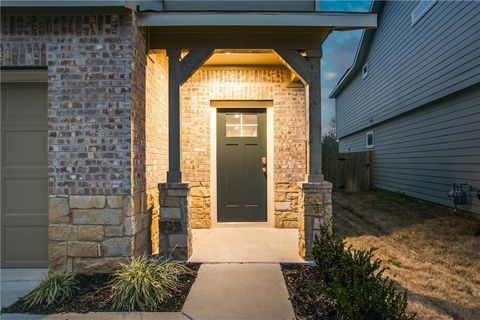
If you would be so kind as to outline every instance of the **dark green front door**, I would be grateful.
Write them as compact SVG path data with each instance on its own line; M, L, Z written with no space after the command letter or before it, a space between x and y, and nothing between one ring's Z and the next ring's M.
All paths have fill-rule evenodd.
M266 109L217 109L217 116L217 196L217 222L267 222L267 194L266 149Z

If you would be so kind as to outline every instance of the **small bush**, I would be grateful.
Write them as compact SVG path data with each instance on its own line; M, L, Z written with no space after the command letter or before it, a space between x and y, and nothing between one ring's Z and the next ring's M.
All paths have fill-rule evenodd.
M123 265L121 269L115 273L113 278L109 283L111 293L109 301L113 310L130 311L153 311L157 309L162 302L171 297L175 291L179 289L179 277L184 274L191 271L185 266L171 261L160 262L154 261L148 261L144 258L139 258L131 261L130 264Z
M405 320L414 318L406 314L407 300L406 293L401 294L396 292L393 281L383 277L384 270L379 259L373 259L374 248L367 251L354 249L350 246L346 248L343 240L334 232L330 232L326 226L321 231L321 237L316 239L313 251L315 261L318 265L327 288L327 294L336 301L336 319L392 319Z
M342 269L341 264L345 263L344 241L335 233L326 228L323 228L320 233L320 237L315 240L313 248L313 254L315 262L324 276L324 281L329 282L335 278L334 274L339 270Z
M28 308L38 305L46 305L48 306L54 303L60 303L71 299L77 284L74 273L66 271L63 272L51 273L45 276L45 277L37 287L24 298L25 304Z

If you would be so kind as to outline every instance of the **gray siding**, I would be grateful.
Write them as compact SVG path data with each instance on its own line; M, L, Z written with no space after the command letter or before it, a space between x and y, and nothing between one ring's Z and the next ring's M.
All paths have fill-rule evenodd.
M412 27L409 16L417 3L416 1L388 1L385 6L367 58L368 68L368 77L364 80L359 73L337 98L337 133L339 137L348 135L413 109L467 87L480 82L480 1L439 1Z
M446 196L453 183L460 183L467 182L480 189L480 84L472 88L444 99L434 104L396 118L377 126L373 127L375 134L374 160L375 186L379 188L402 193L422 199L450 206L452 205L451 199ZM340 139L340 152L366 151L365 133L369 130L365 130L353 135ZM470 193L469 204L460 208L470 211L480 213L480 202L474 193Z

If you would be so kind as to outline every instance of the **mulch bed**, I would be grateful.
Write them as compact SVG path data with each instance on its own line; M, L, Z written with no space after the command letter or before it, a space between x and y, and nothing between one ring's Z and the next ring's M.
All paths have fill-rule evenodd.
M72 300L59 304L55 304L48 306L37 306L30 308L25 308L23 298L20 299L9 307L2 308L1 313L27 313L42 314L65 313L109 312L113 311L107 301L110 293L107 284L113 275L110 274L78 274L77 279L79 283L77 290ZM200 264L186 264L192 272L184 275L180 277L181 287L174 295L162 304L155 312L177 312L181 311L182 307L195 280ZM114 310L117 311L128 311L126 310Z
M335 302L325 294L325 287L322 280L319 268L315 266L302 264L281 264L283 274L289 294L297 319L313 320L314 319L333 319L335 314Z

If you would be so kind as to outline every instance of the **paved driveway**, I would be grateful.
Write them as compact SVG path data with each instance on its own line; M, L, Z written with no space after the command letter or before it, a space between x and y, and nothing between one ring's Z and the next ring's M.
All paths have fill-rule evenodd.
M16 301L19 298L25 295L35 288L39 282L48 271L48 269L40 268L15 268L11 269L0 269L0 303L2 308L10 305Z

